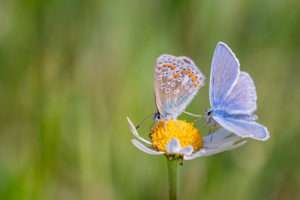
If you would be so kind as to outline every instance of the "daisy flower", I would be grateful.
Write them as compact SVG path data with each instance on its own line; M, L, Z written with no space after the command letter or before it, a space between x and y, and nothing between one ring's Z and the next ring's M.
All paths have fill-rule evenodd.
M151 141L145 139L140 136L135 127L128 117L127 118L128 122L130 126L130 130L136 138L131 140L134 145L139 149L144 152L153 155L166 155L170 160L175 157L176 158L180 158L186 160L192 160L196 158L204 156L208 156L225 151L231 150L241 146L247 142L240 137L232 134L226 130L227 129L222 128L215 132L203 137L200 134L199 130L194 127L193 123L189 123L185 121L181 120L173 121L175 120L170 120L166 123L165 121L159 121L156 127L151 129L151 133L149 134Z

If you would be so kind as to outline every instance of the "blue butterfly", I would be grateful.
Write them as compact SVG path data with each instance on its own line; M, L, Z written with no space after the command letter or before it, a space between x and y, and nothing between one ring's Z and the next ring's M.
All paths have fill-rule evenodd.
M209 91L211 108L207 109L206 112L207 123L219 124L220 125L229 131L241 137L248 137L260 140L267 140L269 137L269 133L266 127L256 122L257 116L253 114L257 107L256 103L257 97L255 86L252 79L248 73L240 71L240 65L238 60L232 51L225 43L219 42L215 50L212 62L210 81L210 89Z

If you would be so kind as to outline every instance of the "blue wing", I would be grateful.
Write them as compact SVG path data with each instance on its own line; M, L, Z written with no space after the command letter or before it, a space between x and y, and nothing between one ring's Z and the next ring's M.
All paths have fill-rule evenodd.
M219 42L215 50L212 62L211 72L210 79L210 101L211 107L215 107L222 103L226 97L232 89L238 78L239 74L239 69L240 65L238 60L234 54L231 50L225 43Z
M221 109L225 111L230 114L249 114L255 111L257 106L256 104L257 96L255 86L253 81L249 74L245 72L241 72L239 76L238 80L234 87L225 99L218 107L218 109Z
M224 128L233 133L241 137L248 137L260 140L267 140L269 137L269 132L268 132L267 128L260 124L253 121L249 121L244 119L240 119L236 117L232 117L220 115L216 111L213 116L213 119Z

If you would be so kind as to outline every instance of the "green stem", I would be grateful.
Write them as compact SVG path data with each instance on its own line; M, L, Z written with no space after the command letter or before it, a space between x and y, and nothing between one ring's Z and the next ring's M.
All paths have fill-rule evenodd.
M169 199L172 200L176 200L177 198L177 172L178 162L178 158L172 158L174 159L170 161L168 156L167 155L168 172L169 190Z

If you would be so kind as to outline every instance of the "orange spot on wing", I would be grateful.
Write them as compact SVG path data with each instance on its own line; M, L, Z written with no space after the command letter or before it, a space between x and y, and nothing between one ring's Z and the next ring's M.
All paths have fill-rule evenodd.
M162 66L166 67L169 65L165 64Z
M192 80L193 82L197 81L197 77L194 77Z
M191 73L189 76L189 77L193 77L195 75Z
M172 67L171 65L171 69L175 69L177 67L173 65Z
M169 82L172 81L172 78L169 78L168 80Z
M182 69L181 74L184 74L186 72L183 70Z
M215 78L214 76L212 82L214 85Z
M162 69L162 66L160 66L156 68L160 69L158 70Z
M173 78L176 78L180 75L177 73L176 72L173 76L175 77Z
M189 74L190 72L191 71L186 71L186 74Z
M199 87L201 85L199 84L196 83L195 85L194 83L195 87Z
M171 68L173 66L170 64L168 64L168 67Z

